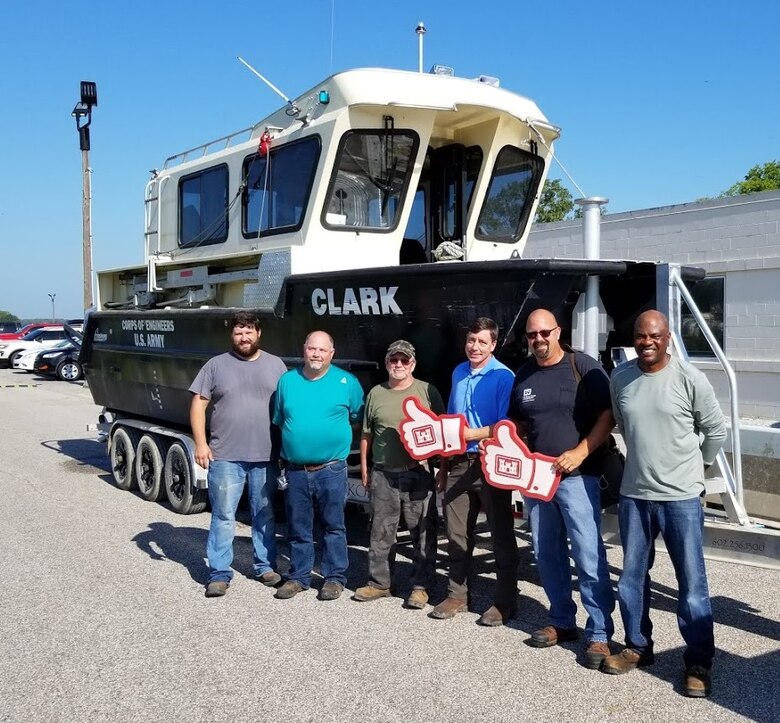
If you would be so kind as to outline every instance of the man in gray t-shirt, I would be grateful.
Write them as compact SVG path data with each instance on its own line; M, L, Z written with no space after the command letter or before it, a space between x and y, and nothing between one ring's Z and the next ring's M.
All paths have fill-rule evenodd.
M650 600L650 571L654 561L656 537L661 534L675 571L679 589L677 613L679 628L685 641L683 690L688 697L705 697L711 693L710 669L714 653L713 619L703 554L703 512L700 497L704 490L704 471L714 460L726 437L725 421L712 388L703 373L690 364L668 354L670 335L667 317L654 309L638 316L634 328L634 347L638 358L615 368L610 381L614 417L628 447L618 512L621 541L624 553L623 568L618 584L618 595L626 638L626 649L603 660L602 671L619 675L654 662Z
M208 490L212 513L207 545L209 576L205 593L207 597L224 596L231 581L236 509L246 483L251 510L255 576L265 585L276 586L281 578L274 569L276 557L273 498L276 482L274 452L272 448L270 410L278 380L287 370L280 358L259 350L260 320L250 312L238 312L231 321L232 350L209 360L202 368L189 388L193 395L190 412L190 420L196 448L195 461L208 471ZM206 433L206 411L211 404L210 439Z

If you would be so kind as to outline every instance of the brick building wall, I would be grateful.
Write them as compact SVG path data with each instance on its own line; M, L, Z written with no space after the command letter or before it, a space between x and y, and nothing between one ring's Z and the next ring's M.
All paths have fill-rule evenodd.
M711 275L725 277L724 351L737 372L740 416L761 419L770 423L780 421L780 190L603 216L601 226L601 256L606 259L620 259L662 261L701 266ZM524 258L583 258L582 221L576 220L534 226L524 252ZM696 365L704 371L713 384L725 411L728 412L728 393L724 375L716 361L695 361Z

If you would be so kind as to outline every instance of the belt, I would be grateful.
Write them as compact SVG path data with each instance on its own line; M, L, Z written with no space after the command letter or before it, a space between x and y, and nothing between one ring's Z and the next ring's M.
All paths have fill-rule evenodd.
M455 463L464 462L468 461L469 462L477 460L480 456L479 452L467 452L467 453L456 455L450 457L451 462Z
M388 472L393 473L399 473L414 470L422 467L418 462L414 462L407 465L395 466L386 466L382 464L375 464L374 468L380 471Z
M290 471L298 471L315 472L323 469L326 467L336 463L341 462L341 460L332 460L322 463L302 463L302 464L290 462L286 462L285 468Z

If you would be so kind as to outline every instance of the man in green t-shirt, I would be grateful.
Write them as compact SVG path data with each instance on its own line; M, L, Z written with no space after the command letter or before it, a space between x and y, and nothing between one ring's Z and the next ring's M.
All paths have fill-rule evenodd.
M367 395L360 449L362 483L370 492L372 518L369 551L369 583L355 591L354 599L363 602L391 596L390 554L395 542L401 514L410 533L413 547L412 590L405 602L406 608L423 609L428 601L428 588L433 581L436 552L436 502L432 476L428 467L410 458L400 439L398 428L404 417L403 402L408 396L416 397L422 406L440 415L445 411L440 394L434 386L414 378L413 374L416 364L415 349L407 340L397 340L389 345L385 358L388 381L373 387ZM369 452L374 463L369 465Z

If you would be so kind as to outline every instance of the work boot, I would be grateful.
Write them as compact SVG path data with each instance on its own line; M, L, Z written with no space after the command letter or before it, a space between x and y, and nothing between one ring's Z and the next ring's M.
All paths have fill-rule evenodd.
M256 576L256 579L264 585L270 587L276 587L281 581L281 577L276 571L270 570L260 575Z
M326 581L320 591L318 598L323 601L337 600L343 592L344 587L341 583L334 581Z
M576 628L563 628L549 625L533 632L531 637L526 641L529 646L539 648L544 648L551 647L563 642L568 642L576 640L578 636L578 632Z
M391 593L389 589L384 589L371 586L366 586L356 589L352 599L361 602L371 601L386 597L390 597Z
M229 586L228 582L220 580L208 582L205 592L205 597L210 598L224 596Z
M591 641L587 646L585 653L585 667L594 670L598 670L601 666L603 661L610 656L610 651L608 643L603 641Z
M516 612L516 608L504 609L494 605L484 612L481 617L477 620L477 624L491 627L505 625L509 620L515 616Z
M430 614L431 617L437 619L448 619L453 617L458 613L467 609L467 601L464 599L459 599L451 597L448 597L436 606Z
M601 665L602 672L614 675L624 674L630 672L638 667L644 667L654 662L654 655L651 653L641 654L637 651L630 648L626 648L618 654L608 656L603 661Z
M427 591L422 588L414 588L408 597L405 602L405 607L412 609L424 609L428 603L429 597Z
M305 589L299 582L292 580L287 580L277 591L274 596L276 599L288 599L292 598L296 595L305 590Z
M686 668L684 680L684 689L685 695L689 697L700 698L709 696L711 692L711 677L709 668L699 665L693 665Z

